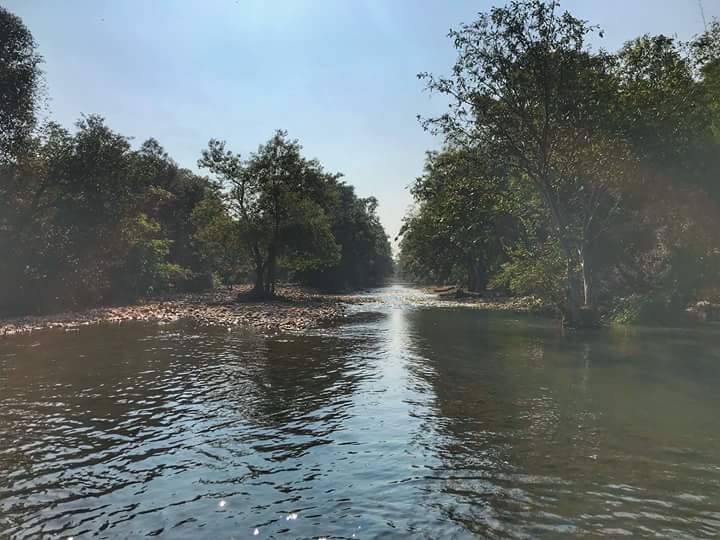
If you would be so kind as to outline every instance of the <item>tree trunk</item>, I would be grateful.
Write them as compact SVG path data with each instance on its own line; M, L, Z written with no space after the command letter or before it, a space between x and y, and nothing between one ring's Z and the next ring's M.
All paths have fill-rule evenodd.
M567 258L567 283L565 303L561 308L564 327L573 328L591 328L599 326L599 320L597 312L592 305L591 300L592 296L590 267L582 249L574 250L565 250Z
M266 297L265 265L260 251L257 245L256 245L251 249L255 267L255 279L253 289L247 293L240 294L240 299L262 299Z
M535 177L535 184L550 213L558 234L559 241L567 262L566 293L563 304L560 308L562 314L563 326L573 328L582 328L595 327L599 325L597 313L590 303L591 295L590 268L586 264L583 247L578 245L569 232L568 221L560 204L555 198L553 190L549 187L552 179L546 175Z
M256 261L255 266L255 282L253 288L250 292L250 296L254 298L263 298L265 294L264 275L264 270L262 262L258 264Z
M468 290L472 292L481 292L485 291L487 283L487 276L480 264L476 261L468 261Z
M272 298L275 293L276 250L274 245L270 245L268 249L268 256L265 265L266 269L265 290L265 298Z
M592 278L591 265L586 255L586 251L582 249L579 251L580 265L582 277L584 306L593 306L592 295Z

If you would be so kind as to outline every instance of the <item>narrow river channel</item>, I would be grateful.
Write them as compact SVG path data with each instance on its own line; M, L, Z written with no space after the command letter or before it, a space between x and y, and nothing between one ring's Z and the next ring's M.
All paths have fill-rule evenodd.
M46 332L0 341L0 538L281 538L515 538L646 535L680 539L720 535L720 331L713 329L616 329L562 334L555 321L436 305L417 292L399 285L372 292L364 305L353 306L352 323L299 335L264 337L242 330L209 329L188 325L125 324L88 327L72 333Z

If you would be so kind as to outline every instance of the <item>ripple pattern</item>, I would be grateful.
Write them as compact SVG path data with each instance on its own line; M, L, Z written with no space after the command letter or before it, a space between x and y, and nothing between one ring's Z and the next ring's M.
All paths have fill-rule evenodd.
M0 342L0 538L519 538L577 536L700 538L720 535L720 440L715 412L720 404L720 363L712 334L646 331L564 336L548 321L403 302L410 290L398 287L375 293L374 316L356 316L352 324L302 335L264 337L240 331L211 330L180 324L161 326L141 324L88 328L74 334L44 333Z

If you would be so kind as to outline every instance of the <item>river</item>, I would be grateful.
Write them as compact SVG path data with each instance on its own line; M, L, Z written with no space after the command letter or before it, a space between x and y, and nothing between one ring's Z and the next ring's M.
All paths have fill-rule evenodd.
M553 320L427 304L420 293L399 285L375 291L364 305L354 306L353 323L303 334L263 337L247 331L203 328L183 323L163 326L135 323L89 327L71 333L45 332L0 341L0 538L295 538L518 538L600 536L710 537L720 534L720 332L714 329L616 329L563 334Z

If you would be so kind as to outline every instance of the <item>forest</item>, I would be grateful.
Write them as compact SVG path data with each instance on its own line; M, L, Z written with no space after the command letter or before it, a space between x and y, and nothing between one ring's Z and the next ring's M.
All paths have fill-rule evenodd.
M132 139L113 130L99 114L83 115L71 129L47 119L47 91L36 43L30 31L17 16L0 7L0 254L0 315L45 313L138 299L169 292L191 292L249 280L255 284L249 296L259 299L271 298L280 279L332 290L347 290L379 284L394 271L390 244L376 213L377 200L359 197L340 174L326 171L317 160L304 157L300 143L279 130L245 157L228 149L226 142L212 139L205 150L199 151L198 174L174 161L157 140L151 138L134 147Z
M419 74L429 92L448 99L446 113L420 119L424 128L442 137L443 149L427 153L424 172L411 186L415 204L401 229L399 267L404 277L423 283L456 284L472 291L538 296L558 311L567 327L594 326L604 319L625 322L669 322L683 316L689 307L718 303L720 286L720 24L714 20L703 33L686 42L663 35L640 35L612 53L602 48L603 30L562 10L557 2L529 0L508 2L449 33L458 58L447 75Z
M444 114L419 117L422 128L439 137L441 149L427 152L423 174L410 186L414 202L399 234L398 272L415 283L458 286L472 292L536 297L554 309L568 327L595 326L603 321L671 323L686 317L688 311L720 305L720 25L713 20L706 31L687 41L662 35L641 35L614 51L603 49L603 30L563 10L556 1L518 0L485 12L448 34L457 56L447 75L420 73L426 91L448 102ZM123 302L165 293L202 291L232 283L252 282L251 299L272 298L278 282L290 281L332 291L350 290L380 284L394 272L391 246L377 215L377 199L359 197L339 173L327 171L318 160L305 157L300 142L281 129L251 152L241 155L226 141L211 138L192 170L177 163L153 137L139 144L112 129L99 114L86 114L68 128L48 119L48 89L43 76L43 61L31 32L18 17L0 7L0 281L0 315L43 313Z

